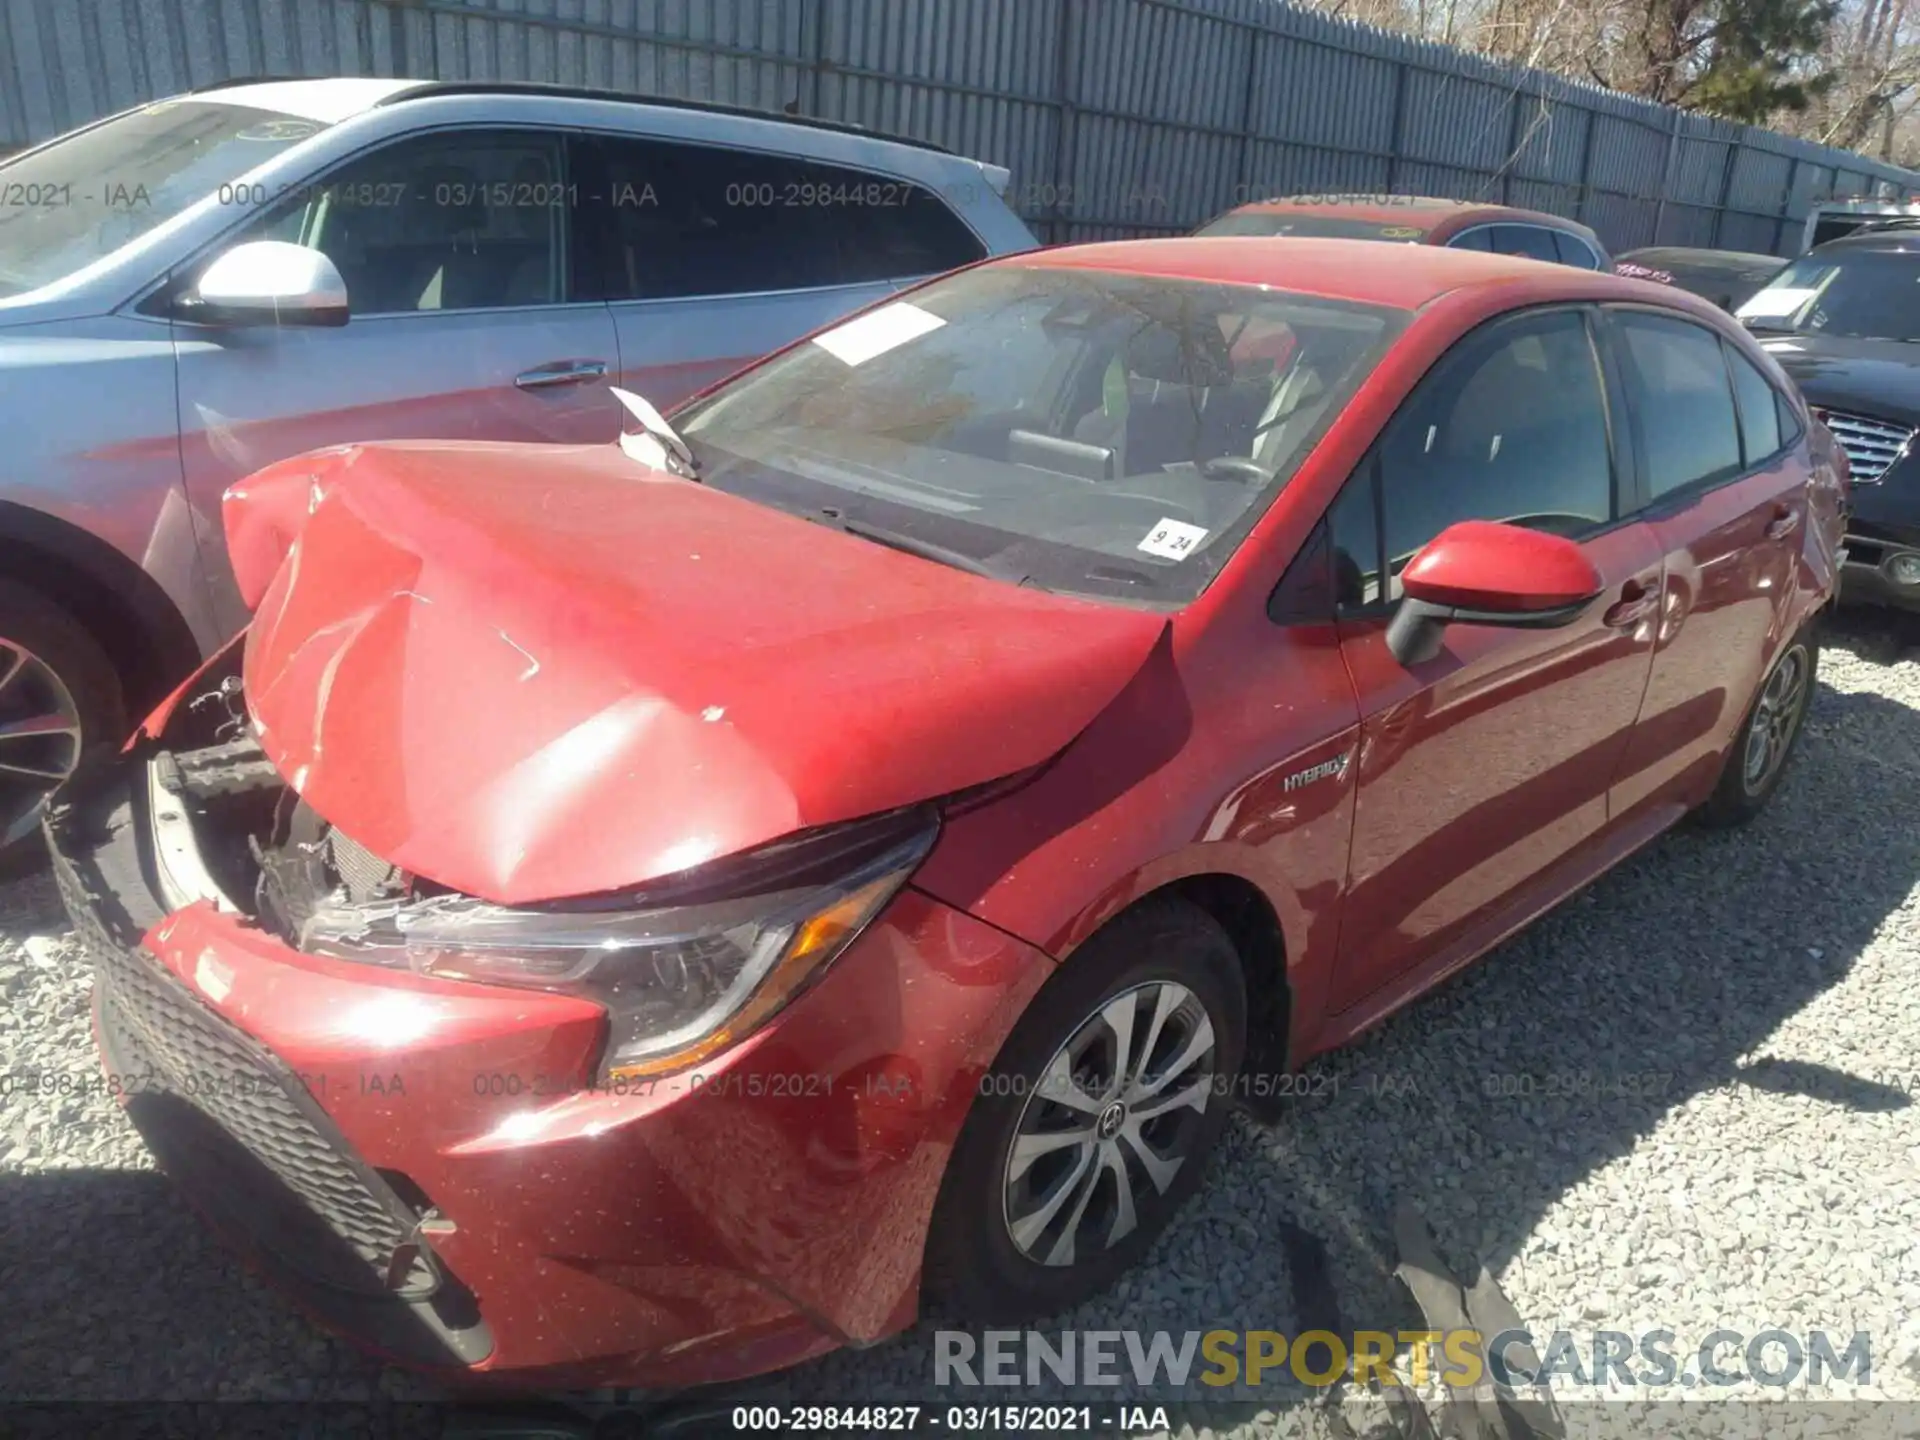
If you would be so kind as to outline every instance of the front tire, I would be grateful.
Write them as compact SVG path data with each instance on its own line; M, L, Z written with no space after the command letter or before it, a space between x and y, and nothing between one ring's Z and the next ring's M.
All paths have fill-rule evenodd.
M112 664L84 626L31 588L0 580L0 875L20 873L39 859L38 818L46 797L90 758L109 751L124 738L127 726L121 685Z
M1150 900L1119 917L1077 951L1029 1005L988 1072L949 1163L927 1242L926 1290L940 1312L971 1323L1011 1323L1056 1313L1098 1294L1142 1256L1196 1187L1228 1113L1245 1046L1246 991L1235 947L1219 924L1199 907L1170 898Z
M1728 752L1720 778L1710 799L1695 813L1699 823L1712 828L1727 828L1748 823L1766 807L1784 774L1803 725L1817 675L1819 648L1814 622L1809 622L1784 645L1755 697Z

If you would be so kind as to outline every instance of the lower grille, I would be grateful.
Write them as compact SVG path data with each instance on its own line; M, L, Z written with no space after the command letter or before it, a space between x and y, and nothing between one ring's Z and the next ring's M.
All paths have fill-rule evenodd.
M1893 465L1907 453L1914 434L1910 428L1874 418L1822 409L1821 418L1847 455L1851 480L1856 484L1876 484Z
M376 1195L377 1175L348 1157L320 1129L309 1112L314 1104L297 1077L207 1007L146 952L118 945L93 910L69 861L56 857L56 876L81 941L94 964L101 1025L122 1069L121 1088L132 1097L168 1095L183 1100L219 1126L344 1245L291 1244L308 1227L287 1216L252 1236L280 1262L312 1282L363 1295L424 1300L439 1283L429 1254L413 1234L414 1219L398 1199Z

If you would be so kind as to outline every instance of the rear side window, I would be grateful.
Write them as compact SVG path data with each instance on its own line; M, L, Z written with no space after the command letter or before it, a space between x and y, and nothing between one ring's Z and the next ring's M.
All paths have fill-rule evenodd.
M1493 248L1502 253L1554 263L1560 263L1553 232L1532 225L1501 225L1493 228Z
M1591 247L1578 237L1568 232L1551 232L1560 263L1592 271L1599 269L1598 260Z
M581 290L588 299L627 300L730 295L911 279L983 259L985 247L946 205L925 188L902 180L790 157L652 140L597 139L580 145Z
M1627 383L1644 444L1649 487L1654 498L1733 476L1742 469L1740 433L1729 376L1718 336L1688 321L1636 312L1616 312L1614 319L1622 344Z
M1739 417L1744 462L1747 467L1757 465L1778 453L1783 444L1778 392L1752 362L1728 345L1725 352L1731 369Z

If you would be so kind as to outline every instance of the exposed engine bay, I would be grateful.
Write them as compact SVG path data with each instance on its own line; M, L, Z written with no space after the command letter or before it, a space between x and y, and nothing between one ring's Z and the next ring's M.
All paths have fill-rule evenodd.
M176 708L161 739L149 750L147 800L157 881L170 909L207 899L223 910L247 916L288 943L297 943L303 925L320 904L387 904L444 892L383 861L320 817L284 780L260 747L242 700L237 650L229 664L208 671L203 688Z

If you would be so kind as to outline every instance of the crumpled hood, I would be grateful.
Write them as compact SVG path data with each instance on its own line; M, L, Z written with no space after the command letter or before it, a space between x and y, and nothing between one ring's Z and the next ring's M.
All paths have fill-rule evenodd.
M347 448L273 465L230 491L225 514L237 570L259 607L244 656L247 702L269 757L322 816L380 856L448 887L507 904L618 890L812 826L845 821L997 779L1043 761L1070 742L1136 674L1166 625L1163 617L980 578L639 466L616 448L423 443Z

